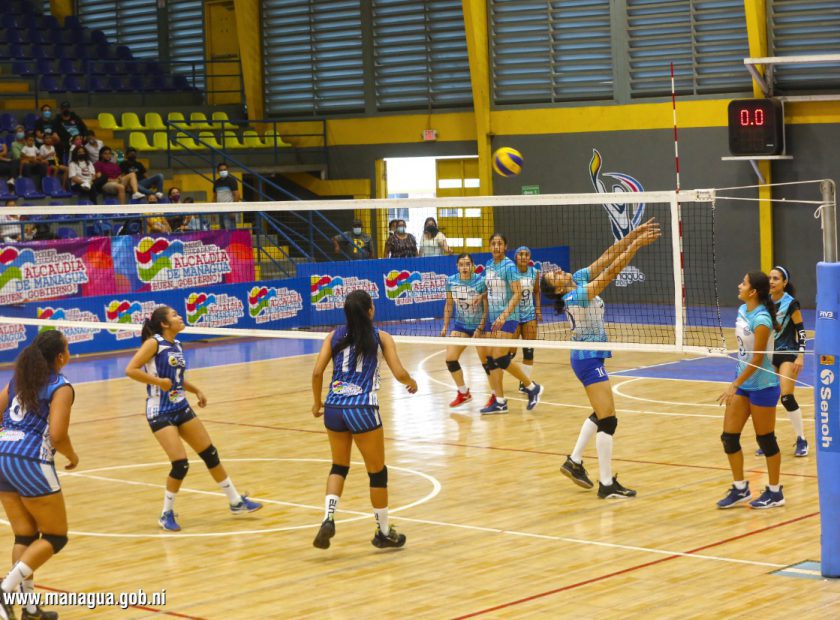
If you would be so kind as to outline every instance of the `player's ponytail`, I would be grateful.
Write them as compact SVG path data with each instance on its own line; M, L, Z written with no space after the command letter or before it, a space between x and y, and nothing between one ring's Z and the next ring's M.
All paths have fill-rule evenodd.
M770 316L774 330L779 331L779 326L776 319L776 308L770 294L770 287L768 275L760 271L748 273L748 278L751 286L756 291L759 302L766 308Z
M39 403L39 393L48 384L50 377L55 371L55 364L57 356L65 350L66 340L63 334L57 330L51 329L39 333L31 344L24 348L17 358L15 365L14 377L15 391L18 400L28 412L37 412Z
M373 306L372 299L366 291L357 290L348 294L345 300L344 308L346 319L347 332L333 349L333 355L352 344L355 355L375 356L377 352L377 346L372 319L369 314Z
M554 302L554 307L558 314L562 314L565 310L565 302L562 295L557 293L556 289L547 281L545 273L540 279L540 288L543 295Z
M796 296L796 291L794 286L791 281L790 277L790 273L788 269L780 265L776 265L773 269L781 274L785 282L784 292L785 292L794 297Z
M169 306L158 306L152 313L150 317L144 320L141 335L141 341L145 342L149 338L156 334L162 334L163 330L163 324L166 320L170 310Z

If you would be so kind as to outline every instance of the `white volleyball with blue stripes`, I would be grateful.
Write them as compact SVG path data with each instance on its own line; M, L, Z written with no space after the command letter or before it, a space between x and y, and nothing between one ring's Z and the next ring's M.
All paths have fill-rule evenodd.
M504 177L512 177L520 174L524 160L522 154L516 149L509 147L501 147L493 153L493 168L496 173Z

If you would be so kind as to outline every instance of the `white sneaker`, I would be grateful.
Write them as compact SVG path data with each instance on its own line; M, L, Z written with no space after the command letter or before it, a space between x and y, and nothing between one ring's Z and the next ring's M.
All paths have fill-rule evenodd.
M7 181L7 185L10 190L14 190L15 186L15 182L14 178L8 178Z
M144 198L146 196L142 193L140 192L136 192L132 194L131 198L135 200Z
M156 192L155 195L159 200L164 198L164 194L161 192Z
M91 187L90 183L86 182L84 182L80 184L80 186L83 190L88 191L92 188Z

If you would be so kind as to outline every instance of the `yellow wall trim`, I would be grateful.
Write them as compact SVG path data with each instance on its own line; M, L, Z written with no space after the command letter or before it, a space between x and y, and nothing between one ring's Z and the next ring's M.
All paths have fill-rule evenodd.
M370 179L353 179L325 180L319 179L309 174L301 173L288 173L284 175L293 182L302 187L320 196L350 196L367 199L371 197L371 186Z

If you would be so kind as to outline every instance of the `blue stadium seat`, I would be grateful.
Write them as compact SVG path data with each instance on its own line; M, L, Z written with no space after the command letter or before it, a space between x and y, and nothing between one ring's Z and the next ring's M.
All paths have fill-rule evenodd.
M34 131L35 125L37 121L38 117L35 113L27 113L24 118L23 124L27 132L28 131Z
M108 46L109 42L105 33L101 30L95 29L90 34L90 39L91 43L102 46Z
M16 195L8 191L8 186L6 185L7 179L0 179L0 200L4 201L9 200L16 199Z
M76 93L85 92L86 90L85 86L77 76L68 75L63 78L63 90L67 92L74 92Z
M65 29L70 30L82 30L83 27L78 17L74 15L69 15L65 17L64 24Z
M121 60L129 61L134 59L133 55L129 47L122 45L116 47L116 57Z
M77 232L73 228L67 227L59 227L56 232L56 234L59 239L64 239L77 238L78 236Z
M52 93L63 92L63 89L52 76L46 75L41 77L40 84L40 90Z
M18 60L12 63L12 72L18 75L23 76L28 76L35 75L35 71L31 64L31 63Z
M58 69L61 74L67 75L74 74L78 74L82 73L71 58L61 58L58 62Z
M2 113L0 116L0 131L14 131L15 127L17 124L17 119L9 113Z
M64 73L66 72L60 69L56 70L56 68L53 63L50 59L43 58L36 61L37 71L39 74L44 75L57 74Z
M74 196L71 192L66 191L62 188L58 178L49 176L43 178L42 183L42 192L51 198L66 198Z
M18 196L27 199L39 199L45 197L43 193L39 192L36 188L33 180L28 177L19 177L16 181L15 189Z
M93 92L107 92L111 89L97 76L90 76L87 80L87 87L88 91Z
M4 13L0 18L0 25L10 30L17 30L18 26L15 16L10 13Z

